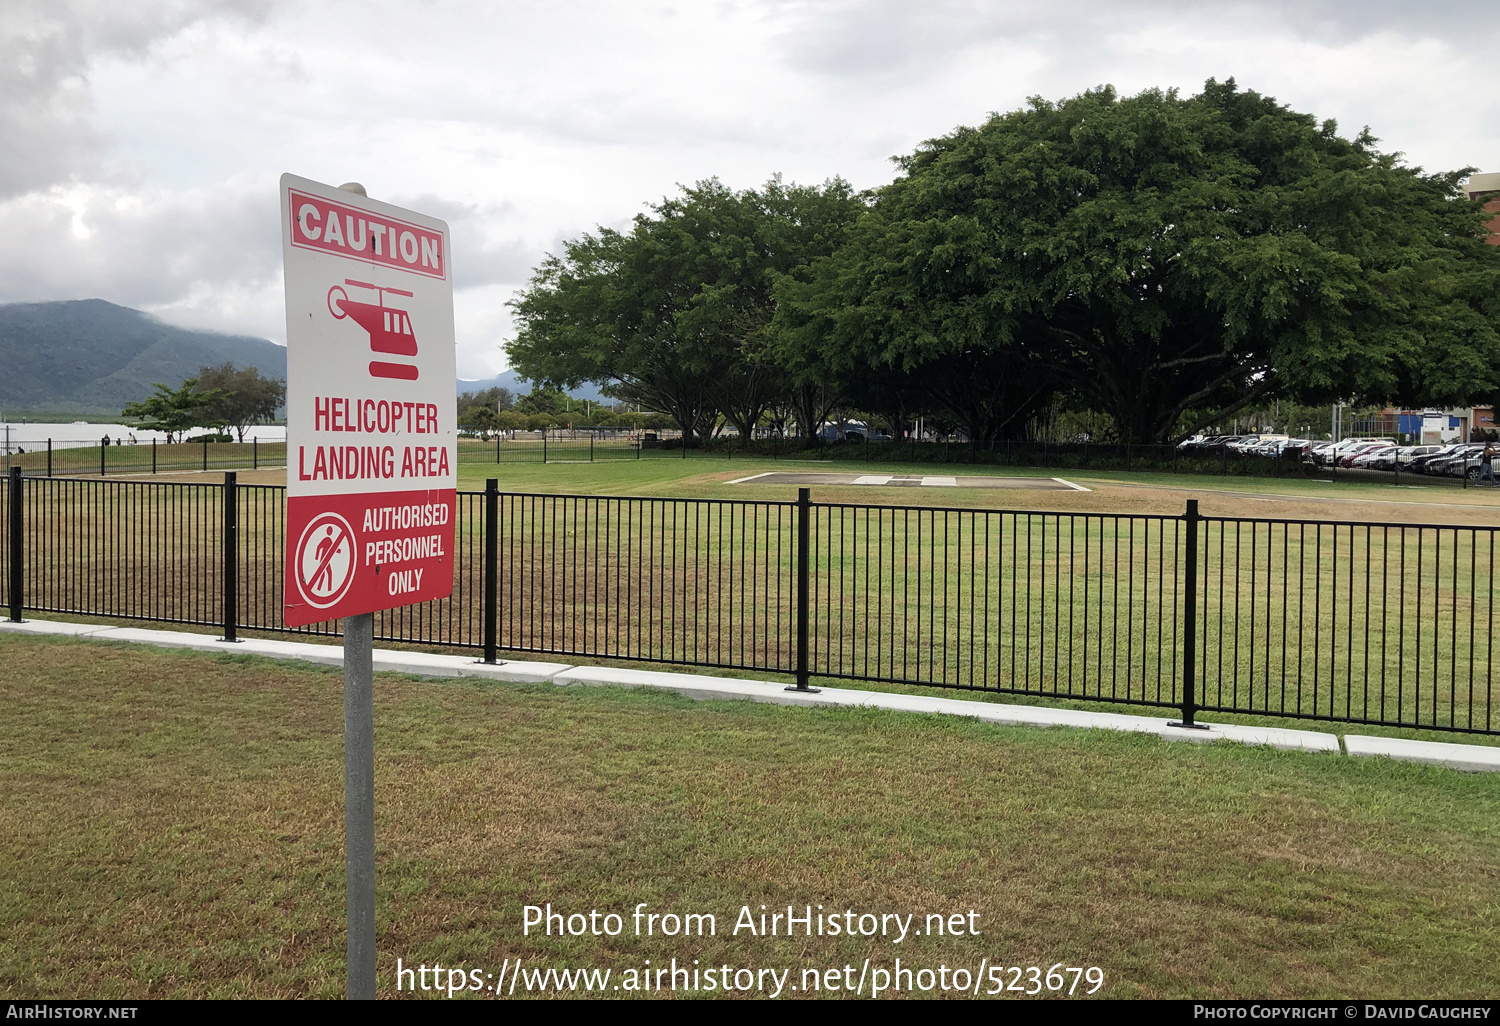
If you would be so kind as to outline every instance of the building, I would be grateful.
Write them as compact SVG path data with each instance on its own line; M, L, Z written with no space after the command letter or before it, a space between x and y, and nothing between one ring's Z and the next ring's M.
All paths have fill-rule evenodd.
M1496 217L1489 222L1490 233L1488 239L1491 244L1500 245L1500 172L1474 174L1460 187L1471 200L1485 200L1485 209L1495 213Z
M1371 436L1392 438L1416 444L1441 444L1468 441L1475 437L1475 432L1495 430L1494 409L1488 405L1473 407L1418 410L1389 408L1350 419L1346 434L1351 437Z
M1494 408L1490 406L1476 406L1472 408L1471 438L1479 432L1485 432L1487 438L1489 433L1496 429Z

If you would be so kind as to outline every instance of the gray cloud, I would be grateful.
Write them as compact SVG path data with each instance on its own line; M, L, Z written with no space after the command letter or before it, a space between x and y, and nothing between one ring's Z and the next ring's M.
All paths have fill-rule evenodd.
M1196 0L1133 0L1127 4L1088 0L1016 0L1004 3L981 0L931 0L917 5L900 0L849 0L839 3L777 4L775 10L788 21L780 40L787 64L797 70L843 80L881 81L910 86L913 75L928 75L972 47L1000 42L1044 45L1057 63L1085 64L1104 36L1169 21L1278 23L1294 36L1336 45L1387 32L1460 44L1500 34L1500 25L1475 0L1433 0L1419 5L1399 0L1265 0L1207 3Z
M460 365L466 374L499 370L497 345L512 329L504 303L544 254L600 223L618 227L681 184L716 175L734 187L755 186L777 171L804 182L841 174L866 187L890 180L889 155L1038 94L1060 98L1106 81L1128 92L1152 85L1193 88L1213 74L1353 127L1368 122L1390 145L1433 167L1500 166L1500 104L1487 89L1496 24L1477 3L1325 0L1114 0L928 0L727 0L666 10L655 0L303 0L0 0L0 238L23 241L0 251L0 302L97 297L153 311L174 322L280 337L284 331L275 178L285 169L333 183L359 176L376 197L447 219L453 231Z
M496 284L514 284L524 281L541 255L541 247L518 237L496 237L496 232L516 217L517 208L511 203L481 205L461 203L428 194L419 194L391 200L399 205L442 219L448 223L453 247L454 286L458 290Z
M270 0L162 0L122 4L108 0L7 0L0 8L0 141L0 198L97 173L102 153L101 135L90 122L89 70L90 64L106 54L141 60L158 43L205 19L227 17L244 22L262 21L269 11Z
M217 294L220 307L237 297L258 292L280 281L280 242L271 183L237 182L209 190L133 193L96 186L27 194L0 204L0 222L8 233L31 241L27 249L0 262L0 301L99 298L152 309L170 309L192 295L206 300Z

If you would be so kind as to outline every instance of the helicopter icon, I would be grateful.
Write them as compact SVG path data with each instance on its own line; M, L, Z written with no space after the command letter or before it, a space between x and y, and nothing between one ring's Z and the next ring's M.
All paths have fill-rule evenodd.
M415 357L419 351L407 311L386 306L384 301L386 293L411 298L414 292L376 285L346 278L343 284L331 286L327 296L328 309L335 319L351 318L369 333L371 351L378 353ZM375 360L369 363L369 373L375 377L409 380L418 379L418 367L408 364ZM351 300L343 285L377 291L379 298L378 304Z

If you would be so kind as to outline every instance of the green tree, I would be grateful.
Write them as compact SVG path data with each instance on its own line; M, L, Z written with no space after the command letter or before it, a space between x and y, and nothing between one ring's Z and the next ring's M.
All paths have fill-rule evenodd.
M1009 392L995 405L996 416L1047 401L1050 389L1070 388L1086 406L1110 415L1123 440L1160 441L1196 429L1192 411L1209 407L1218 419L1284 394L1305 401L1464 403L1500 384L1500 252L1485 246L1478 205L1456 198L1460 173L1429 175L1377 150L1367 131L1354 139L1259 94L1210 80L1196 97L1152 90L1122 100L1107 86L1055 104L1044 101L929 142L900 162L902 173L858 224L846 249L819 269L813 286L787 290L791 326L835 341L834 349L893 366L930 369L951 386L975 369ZM976 413L948 403L957 421L982 432Z
M610 395L672 416L688 444L715 431L720 412L747 435L769 404L790 385L786 369L776 363L770 336L777 276L803 274L813 260L832 253L864 201L839 179L817 188L782 184L778 178L761 190L734 191L715 180L699 183L637 217L629 234L606 229L565 244L563 256L548 256L514 306L521 328L508 350L515 365L531 378L572 387L586 380L602 383Z
M154 383L155 394L139 402L126 404L121 415L134 421L138 427L148 430L158 430L167 434L169 443L175 441L177 435L195 426L215 426L219 423L208 416L207 409L226 396L221 390L197 391L198 379L189 377L176 391L161 383Z
M491 437L492 433L501 426L501 414L488 405L473 405L459 413L457 421L459 427L486 438Z
M457 415L461 423L468 410L480 407L487 408L496 414L513 409L515 402L514 397L510 390L500 386L495 386L490 388L471 392L460 393L457 400Z
M201 367L196 378L196 392L219 392L219 398L203 407L206 422L235 429L241 444L244 440L249 425L271 421L285 401L285 381L262 377L258 369L253 367L236 369L230 361L217 367Z
M545 414L553 416L561 414L565 411L569 397L562 389L554 386L534 385L531 391L516 401L514 408L517 412L525 414Z

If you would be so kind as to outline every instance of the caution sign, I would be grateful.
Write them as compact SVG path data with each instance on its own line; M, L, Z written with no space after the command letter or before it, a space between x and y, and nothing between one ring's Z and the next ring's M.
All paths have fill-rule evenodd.
M286 174L281 179L283 245L288 322L287 387L288 481L284 621L295 626L446 597L452 592L456 497L456 371L448 228L443 221Z

